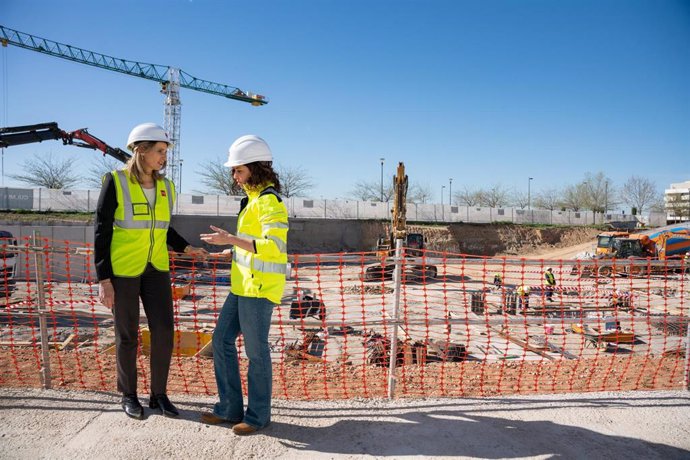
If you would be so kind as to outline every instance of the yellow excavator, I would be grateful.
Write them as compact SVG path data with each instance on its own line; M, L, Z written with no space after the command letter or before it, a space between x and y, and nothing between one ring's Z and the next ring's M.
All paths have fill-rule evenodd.
M397 168L396 174L393 178L394 188L394 203L391 211L392 215L390 230L387 236L379 238L377 245L377 252L381 258L381 263L367 267L364 276L364 281L380 281L392 279L396 264L389 262L391 256L395 255L395 241L399 239L403 241L403 252L402 281L423 281L427 279L437 278L437 267L426 263L425 256L423 235L418 233L408 233L406 227L406 198L408 187L408 177L405 173L404 163L400 162ZM421 264L416 260L412 260L412 257L421 258Z

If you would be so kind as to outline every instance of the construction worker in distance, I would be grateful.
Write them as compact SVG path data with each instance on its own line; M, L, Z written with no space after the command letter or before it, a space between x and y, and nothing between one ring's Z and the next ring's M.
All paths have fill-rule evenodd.
M499 288L501 287L503 283L502 281L502 277L500 273L496 272L497 273L494 273L493 283L495 287Z
M518 306L525 314L529 306L529 297L531 290L530 286L526 285L521 285L517 288L516 292L518 296L518 300L519 304Z
M545 288L545 296L548 301L553 302L553 294L555 289L556 283L555 276L551 267L548 267L544 274L546 283Z

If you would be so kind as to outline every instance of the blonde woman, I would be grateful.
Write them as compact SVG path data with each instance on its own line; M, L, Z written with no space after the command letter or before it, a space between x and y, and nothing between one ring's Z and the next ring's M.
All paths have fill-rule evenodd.
M136 362L139 321L139 299L143 305L151 335L151 372L149 408L157 409L165 416L174 417L180 414L167 397L167 382L173 347L174 322L172 297L169 270L168 245L175 251L204 257L206 253L204 249L192 247L169 225L176 195L174 185L160 173L166 165L170 141L167 132L155 123L137 125L130 133L127 146L133 154L124 169L112 171L104 176L96 213L94 252L97 276L99 281L99 300L113 312L115 329L117 369L117 388L122 394L122 407L127 416L142 420L144 412L137 395L137 373Z

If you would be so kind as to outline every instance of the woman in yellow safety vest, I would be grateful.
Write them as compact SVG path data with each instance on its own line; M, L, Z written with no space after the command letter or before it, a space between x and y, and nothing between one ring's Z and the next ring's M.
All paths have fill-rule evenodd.
M235 250L227 249L220 254L233 253L231 271L231 290L222 308L213 334L214 366L219 399L211 412L201 413L201 421L208 424L231 423L235 434L242 435L250 434L268 425L271 418L272 369L268 338L273 307L281 302L286 278L288 217L287 210L280 196L280 181L272 166L273 156L268 144L258 136L249 135L238 138L230 147L228 160L224 165L230 168L235 186L245 192L238 217L236 235L211 225L214 233L202 234L201 241L217 245L233 245ZM239 333L242 333L246 354L249 360L247 377L248 399L246 412L243 405L242 386L237 351L235 342Z
M137 397L137 370L136 365L139 319L139 298L143 304L151 334L151 374L149 407L160 410L165 416L174 417L180 414L165 394L173 346L174 325L172 297L169 269L168 244L176 251L203 257L208 253L203 249L192 247L169 225L175 198L175 187L160 172L166 165L170 141L165 129L152 123L137 125L130 133L127 146L133 153L124 169L112 171L104 176L96 213L94 250L96 270L99 283L99 298L103 305L111 309L114 318L117 370L117 388L122 394L122 406L128 417L143 419L143 409Z

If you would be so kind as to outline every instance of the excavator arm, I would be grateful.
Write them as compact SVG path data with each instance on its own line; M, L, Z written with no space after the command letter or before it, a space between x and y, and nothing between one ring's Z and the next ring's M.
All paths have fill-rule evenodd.
M394 203L392 211L392 240L401 239L405 240L407 236L406 225L406 199L408 187L408 177L405 173L404 163L400 162L397 167L396 176L394 176Z
M70 132L67 132L59 128L56 122L54 122L31 125L0 128L0 148L4 148L19 145L34 143L39 143L48 140L62 140L63 144L92 149L101 151L104 155L108 155L124 163L132 156L130 154L118 148L111 147L98 138L88 133L86 128Z

